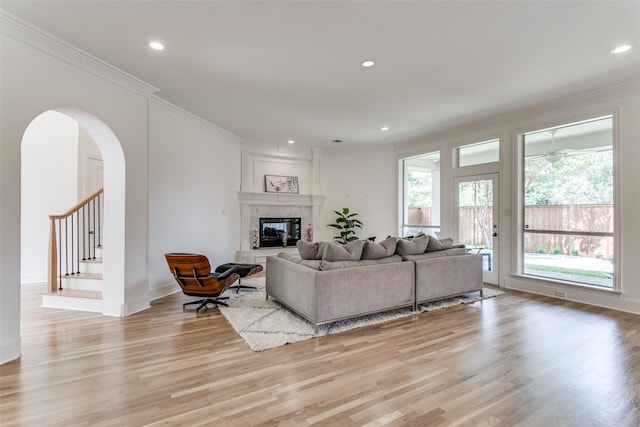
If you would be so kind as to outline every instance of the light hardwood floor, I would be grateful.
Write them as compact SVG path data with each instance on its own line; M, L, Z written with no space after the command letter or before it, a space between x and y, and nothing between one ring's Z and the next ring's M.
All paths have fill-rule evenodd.
M25 285L23 290L22 359L1 366L0 422L4 426L136 426L149 425L302 426L309 425L348 426L640 426L640 316L516 292L469 305L414 316L383 324L256 353L249 349L216 308L199 313L182 310L181 302L192 299L179 293L154 302L149 310L123 319L94 314L39 308L39 295L45 285Z

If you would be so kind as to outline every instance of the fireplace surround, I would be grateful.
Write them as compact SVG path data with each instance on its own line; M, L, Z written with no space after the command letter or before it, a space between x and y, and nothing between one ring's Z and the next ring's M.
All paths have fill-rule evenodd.
M240 205L241 232L239 249L236 253L235 262L266 265L266 258L282 251L293 252L297 250L293 240L287 240L287 247L283 248L281 239L279 246L265 247L259 245L260 218L300 218L300 238L306 238L305 231L310 227L318 227L321 209L325 197L320 190L320 167L321 152L320 148L300 147L293 147L286 145L275 150L261 146L258 151L243 151L241 158L241 175L240 190L237 194ZM299 176L299 193L265 192L264 175Z
M259 236L260 218L300 218L301 233L305 231L308 226L312 226L318 222L320 207L324 199L323 195L282 194L243 192L238 193L241 209L241 228L242 236L240 244L240 250L236 252L235 262L266 265L266 257L276 254L281 251L296 251L296 245L291 241L287 240L287 248L283 248L281 239L278 246L255 248L254 238ZM305 238L301 235L300 238Z

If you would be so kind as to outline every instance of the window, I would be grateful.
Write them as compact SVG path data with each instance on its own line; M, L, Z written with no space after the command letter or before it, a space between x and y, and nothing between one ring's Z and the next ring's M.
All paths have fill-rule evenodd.
M404 183L403 188L403 213L402 236L414 235L420 231L439 238L440 232L440 152L436 152L409 158L403 160Z
M612 117L608 116L528 133L524 135L524 162L522 187L523 203L522 257L524 274L534 276L612 289L614 269L614 186Z
M487 141L460 146L456 149L457 159L457 166L462 167L489 163L498 162L499 160L499 138Z

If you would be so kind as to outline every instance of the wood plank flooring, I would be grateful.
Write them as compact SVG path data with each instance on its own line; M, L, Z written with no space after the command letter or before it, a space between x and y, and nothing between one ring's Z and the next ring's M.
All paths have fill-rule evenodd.
M150 310L125 318L112 318L96 314L39 308L39 296L45 285L24 285L22 303L22 358L1 366L0 423L4 426L135 426L150 425L307 426L640 426L640 316L512 291L500 297L440 311L424 313L388 323L255 353L250 350L216 308L199 313L182 310L182 302L192 299L178 293L155 302Z

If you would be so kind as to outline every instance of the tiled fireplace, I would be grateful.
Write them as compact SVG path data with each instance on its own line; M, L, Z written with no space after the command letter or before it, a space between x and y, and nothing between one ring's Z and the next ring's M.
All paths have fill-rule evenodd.
M260 218L301 218L302 238L306 238L306 228L318 225L320 208L324 200L324 196L320 195L319 174L320 150L315 148L299 148L292 152L292 147L280 147L277 152L242 152L241 189L238 193L241 216L241 238L240 249L236 254L236 262L265 264L267 256L275 255L284 250L293 252L298 250L294 247L253 248L254 233L259 229ZM265 175L292 176L299 178L299 194L265 192Z
M273 248L253 248L253 240L254 232L258 231L260 218L292 217L301 218L302 228L302 238L305 239L307 226L318 223L319 209L325 196L320 196L288 194L256 193L238 192L241 209L241 248L236 254L236 262L247 263L259 263L264 264L267 256L274 255L283 250L295 252L296 248L271 247Z

